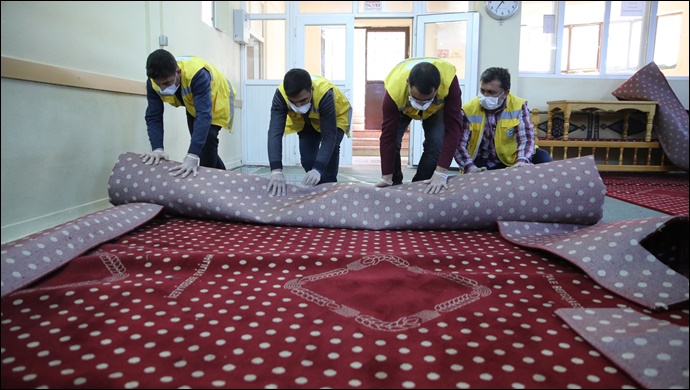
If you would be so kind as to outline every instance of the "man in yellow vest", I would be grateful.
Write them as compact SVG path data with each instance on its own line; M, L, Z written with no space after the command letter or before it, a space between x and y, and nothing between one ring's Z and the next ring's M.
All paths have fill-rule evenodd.
M175 57L169 52L163 49L158 49L151 53L147 59L146 68L148 79L146 84L148 105L145 116L152 152L141 154L142 161L148 165L159 163L161 159L168 160L169 156L164 150L164 129L163 122L164 102L176 107L182 106L186 108L187 123L191 138L187 154L181 164L170 168L171 175L185 178L190 174L197 176L199 166L221 169L225 169L225 165L218 154L219 132L222 127L232 131L236 90L229 80L211 64L198 57Z
M350 136L350 130L352 113L351 106L347 98L332 82L318 75L311 75L304 69L294 68L287 72L273 97L268 135L268 154L271 173L267 192L274 196L284 196L287 192L287 186L282 170L282 139L285 134L297 133L299 140L300 162L306 174L301 183L306 186L313 186L324 183L336 182L339 169L340 145L345 135Z
M460 137L462 122L462 105L461 92L454 65L444 59L429 57L407 59L396 65L384 80L385 93L382 106L383 114L380 150L382 178L375 186L382 187L401 184L403 179L400 154L402 139L412 119L421 120L424 133L423 151L413 181L423 181L429 185L424 192L433 194L441 192L447 185L447 172L453 158Z
M454 157L463 173L472 173L509 167L516 167L553 161L548 152L537 147L535 130L530 120L530 113L526 100L510 93L511 81L509 72L506 68L492 67L485 70L480 77L480 94L463 105L465 120L461 139Z

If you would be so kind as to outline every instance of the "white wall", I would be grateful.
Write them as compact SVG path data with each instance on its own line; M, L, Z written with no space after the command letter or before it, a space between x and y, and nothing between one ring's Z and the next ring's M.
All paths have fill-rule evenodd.
M146 106L145 87L145 62L149 53L158 48L158 36L168 35L169 44L166 48L175 55L196 55L211 61L233 82L240 94L240 46L228 35L201 22L201 1L173 2L42 2L2 1L2 76L1 85L2 111L1 143L2 176L2 239L3 243L108 207L107 181L118 156L126 152L144 152L150 149L144 118ZM173 160L181 161L190 143L184 109L166 106L165 117L166 131L165 146ZM240 110L236 109L235 134L221 133L221 155L229 169L241 164ZM6 60L39 66L32 75L30 66L6 66ZM127 92L119 92L116 85L135 85ZM239 7L239 2L227 2L229 21L231 9ZM25 71L31 75L27 79L18 79L13 76ZM55 85L72 80L79 86Z

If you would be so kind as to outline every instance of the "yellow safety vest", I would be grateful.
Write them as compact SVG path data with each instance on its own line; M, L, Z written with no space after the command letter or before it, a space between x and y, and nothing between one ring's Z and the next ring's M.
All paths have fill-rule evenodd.
M514 166L517 156L517 143L515 138L516 128L519 123L519 118L522 113L522 106L526 100L518 97L512 94L508 94L507 99L507 105L497 122L495 131L494 144L498 158L505 166ZM473 159L476 158L482 138L485 126L486 116L485 112L482 108L478 98L476 97L463 105L463 110L470 124L471 133L467 148L468 152ZM535 152L537 147L535 139Z
M394 67L384 80L384 87L402 113L413 119L419 120L423 120L429 117L444 107L445 99L448 95L451 83L456 75L456 67L448 61L439 58L429 57L419 57L404 60ZM440 73L441 77L441 82L434 100L430 106L419 115L420 111L411 106L409 102L409 93L407 80L412 69L416 65L421 62L429 62L436 66Z
M321 100L329 90L333 90L334 101L336 114L336 126L343 131L350 138L351 105L345 95L331 82L325 78L317 75L311 75L313 90L311 106L308 116L312 125L316 131L321 131L320 114L318 110L319 104ZM300 132L305 127L305 121L302 114L297 113L289 108L288 113L284 135ZM285 91L283 83L281 83L278 88L286 103L289 107L289 101Z
M180 87L183 101L186 108L192 116L196 117L196 113L194 103L194 97L191 90L191 83L194 76L200 69L204 68L209 71L211 78L212 110L212 124L226 129L232 133L234 114L234 106L236 95L236 91L234 87L226 77L211 64L204 60L198 57L176 57L177 65L182 71ZM152 79L152 87L159 95L163 101L168 103L175 107L179 107L183 104L178 100L176 95L170 96L160 95L160 89Z

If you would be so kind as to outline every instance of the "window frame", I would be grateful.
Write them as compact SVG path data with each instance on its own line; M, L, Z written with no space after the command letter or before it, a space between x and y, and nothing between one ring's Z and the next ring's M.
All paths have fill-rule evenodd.
M553 60L553 69L547 72L539 71L526 71L519 69L519 77L528 77L579 78L618 79L627 79L638 70L653 60L655 46L658 15L658 1L645 1L648 11L643 19L642 34L640 52L644 57L638 69L627 72L607 73L607 63L609 28L611 20L612 1L605 1L605 10L600 39L599 60L599 72L586 74L580 73L562 73L562 64L564 47L563 43L565 23L565 0L553 1L556 17L556 23L555 30L557 35L555 40L556 48ZM690 76L667 76L668 79L687 80Z

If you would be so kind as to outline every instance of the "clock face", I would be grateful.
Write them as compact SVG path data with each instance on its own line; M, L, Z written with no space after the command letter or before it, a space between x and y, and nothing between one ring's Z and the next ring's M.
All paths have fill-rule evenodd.
M487 1L485 2L487 13L493 18L499 20L504 20L509 18L514 15L517 11L519 6L520 1Z

